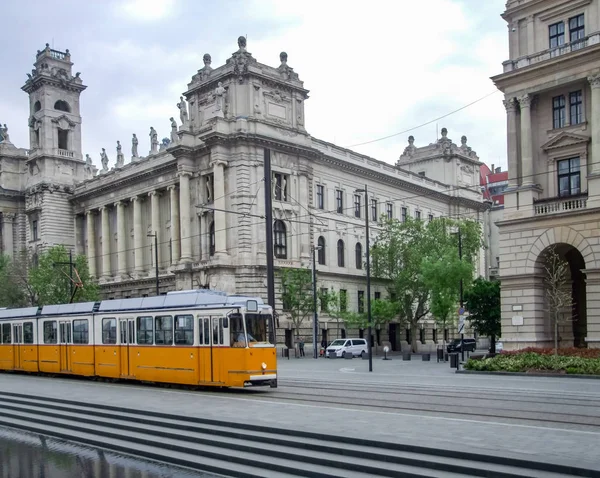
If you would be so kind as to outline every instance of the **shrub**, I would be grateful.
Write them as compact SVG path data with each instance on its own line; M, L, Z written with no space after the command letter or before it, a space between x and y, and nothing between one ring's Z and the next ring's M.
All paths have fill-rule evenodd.
M594 349L570 347L571 348L558 348L558 356L580 357L585 358L600 358L600 349ZM554 355L554 348L539 348L529 347L520 350L506 351L501 352L502 355L519 355L529 353L535 353L541 355Z
M591 358L574 356L542 354L535 352L521 351L517 354L507 353L498 355L493 358L488 358L481 360L469 360L465 365L465 369L480 371L536 372L548 372L574 374L600 375L600 358Z

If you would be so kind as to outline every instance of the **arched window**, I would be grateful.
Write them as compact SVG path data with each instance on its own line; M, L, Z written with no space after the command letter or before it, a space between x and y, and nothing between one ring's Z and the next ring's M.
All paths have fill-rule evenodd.
M322 235L318 238L318 242L317 244L319 248L318 251L318 262L321 266L326 264L326 249L325 251L326 244L325 239Z
M66 101L62 100L57 100L54 106L54 109L59 111L70 112L70 107L68 103Z
M210 223L209 230L209 255L212 256L215 254L215 228L214 221Z
M41 103L40 101L36 101L34 105L34 113L37 112L41 110Z
M285 259L287 258L286 229L286 227L283 221L277 219L274 223L274 249L276 258Z
M356 268L358 269L362 269L362 247L361 243L357 243L355 247L355 254Z
M340 239L337 244L338 265L340 267L344 267L344 244L343 240Z

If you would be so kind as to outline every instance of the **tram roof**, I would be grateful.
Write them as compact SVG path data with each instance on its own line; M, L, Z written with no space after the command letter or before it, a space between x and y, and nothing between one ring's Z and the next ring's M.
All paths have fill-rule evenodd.
M33 317L37 315L39 308L37 307L28 307L26 308L8 309L0 310L0 319L3 319Z

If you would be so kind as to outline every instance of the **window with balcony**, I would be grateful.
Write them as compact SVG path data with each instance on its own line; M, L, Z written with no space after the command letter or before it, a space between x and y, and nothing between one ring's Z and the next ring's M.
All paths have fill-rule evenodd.
M359 195L354 195L354 211L355 217L360 218L361 216L361 196Z
M407 221L408 213L408 208L406 207L402 207L401 210L401 220L403 223Z
M59 149L68 150L68 130L64 130L59 128L58 131L58 147Z
M286 227L284 222L280 220L276 220L274 224L274 247L275 257L279 259L286 259L287 257L286 231Z
M579 124L583 122L583 112L582 91L581 90L573 92L569 93L570 109L570 124L573 125Z
M336 190L336 212L342 214L343 212L343 191L341 190Z
M371 199L371 217L372 221L377 221L377 199Z
M549 26L549 47L554 48L565 44L565 27L564 22L560 22L550 25Z
M584 13L576 16L569 19L569 40L572 44L572 50L578 49L583 47L584 45L583 41L578 41L584 39L585 34L584 17Z
M386 206L386 215L389 220L393 219L393 204L391 203L387 203Z
M580 194L581 190L580 181L580 158L576 157L559 161L557 165L558 171L558 182L559 196L570 196Z
M565 99L564 95L553 97L553 129L565 127L565 121L566 117L565 112Z
M318 263L321 265L325 265L326 263L326 245L325 238L321 235L318 239L318 246L319 248L317 252L318 259Z
M338 266L340 267L344 267L345 265L344 257L345 255L345 246L343 240L339 239L337 245L337 252Z
M316 188L316 195L317 203L316 205L318 209L324 209L324 186L322 185L317 185Z

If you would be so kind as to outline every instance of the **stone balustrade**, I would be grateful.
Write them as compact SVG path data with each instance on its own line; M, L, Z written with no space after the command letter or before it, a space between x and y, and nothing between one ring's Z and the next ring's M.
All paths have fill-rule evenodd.
M583 196L569 197L560 198L556 198L549 200L542 200L534 203L534 215L538 216L552 214L581 209L585 209L587 206L587 195Z

